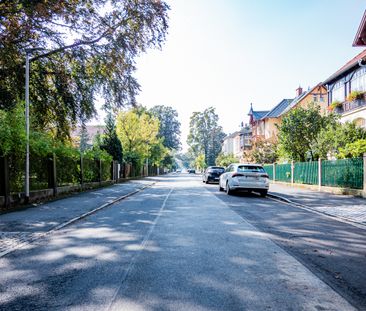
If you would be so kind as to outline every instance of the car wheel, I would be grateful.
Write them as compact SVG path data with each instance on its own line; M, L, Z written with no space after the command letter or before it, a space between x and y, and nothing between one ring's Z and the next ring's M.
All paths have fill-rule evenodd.
M233 191L231 190L229 185L227 181L226 186L226 191L227 195L232 195Z
M262 197L266 197L268 191L267 190L263 190L261 191L260 192L260 196Z
M219 191L223 191L224 190L221 186L220 181L219 183Z
M208 178L205 182L207 185L209 182Z

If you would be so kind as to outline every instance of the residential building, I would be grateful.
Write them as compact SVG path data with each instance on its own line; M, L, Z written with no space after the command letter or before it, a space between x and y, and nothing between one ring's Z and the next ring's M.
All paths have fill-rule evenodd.
M242 152L247 150L251 150L252 146L252 128L247 124L244 125L244 127L242 123L242 128L240 132L240 148Z
M356 122L359 126L366 127L365 121L366 119L366 101L364 95L358 99L352 100L348 98L351 92L355 91L366 92L366 49L348 62L324 82L328 90L328 105L338 102L340 103L340 107L335 111L341 115L341 122L352 121Z
M283 116L287 113L292 109L298 108L300 107L306 109L311 105L315 105L320 107L320 112L322 115L326 115L327 111L328 104L327 99L328 101L327 89L322 82L304 92L300 85L296 90L296 97L292 101L283 111L281 115Z
M281 117L284 111L289 105L292 101L292 99L284 99L278 104L264 116L263 115L262 119L258 122L263 123L264 134L264 138L265 140L276 139L278 131L277 125L278 126L281 122Z
M248 114L249 118L250 116L249 122L252 129L252 142L254 142L265 138L265 133L264 124L265 123L261 122L262 118L270 111L255 111L254 112L252 102L250 105L250 110Z
M222 146L222 152L227 155L232 154L236 157L240 159L242 154L241 147L241 131L237 131L233 133L226 136L223 141Z
M337 71L328 78L324 83L327 87L328 91L328 106L332 103L339 102L340 106L336 111L341 115L341 122L353 121L360 126L366 128L366 105L365 94L361 94L366 92L366 50L364 50L349 61ZM366 11L365 11L353 42L353 46L364 47L366 46ZM354 91L358 91L360 94L357 99L353 99L348 96Z
M93 140L97 135L101 135L104 133L105 127L104 125L86 125L85 127L87 135L87 139L86 143L89 147L93 145ZM80 141L80 138L82 134L82 128L83 127L79 126L71 133L71 137L76 145L78 145Z

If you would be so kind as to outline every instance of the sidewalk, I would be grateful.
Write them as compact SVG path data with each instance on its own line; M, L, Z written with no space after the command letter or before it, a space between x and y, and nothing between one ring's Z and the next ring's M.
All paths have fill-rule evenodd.
M338 195L310 190L302 188L293 187L275 183L276 184L271 183L269 194L292 202L300 206L322 213L355 223L366 225L366 199L347 195Z
M56 230L69 223L75 221L96 209L107 206L115 201L131 194L153 184L154 180L144 179L131 181L120 184L115 184L109 187L97 189L73 195L73 196L42 204L38 206L19 211L12 212L0 215L0 257L3 256L22 245L26 244L43 236L52 230Z

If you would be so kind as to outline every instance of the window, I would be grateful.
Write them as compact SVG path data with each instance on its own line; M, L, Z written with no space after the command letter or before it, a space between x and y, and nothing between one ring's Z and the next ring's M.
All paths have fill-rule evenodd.
M320 94L319 99L320 102L324 102L324 98L323 94Z
M250 166L247 165L243 166L238 166L238 172L259 172L263 173L266 171L262 168L264 167L256 166Z
M343 80L339 81L334 85L334 86L332 90L332 102L338 101L343 102L345 99L345 86Z
M317 102L317 96L315 93L313 96L313 102Z
M366 91L366 68L363 67L357 71L353 76L351 80L351 91L356 91L354 90L361 91Z

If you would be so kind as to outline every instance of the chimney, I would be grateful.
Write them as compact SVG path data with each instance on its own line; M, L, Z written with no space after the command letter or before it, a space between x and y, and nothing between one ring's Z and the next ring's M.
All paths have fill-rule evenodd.
M296 90L296 97L300 96L303 92L303 90L301 86L299 86Z

